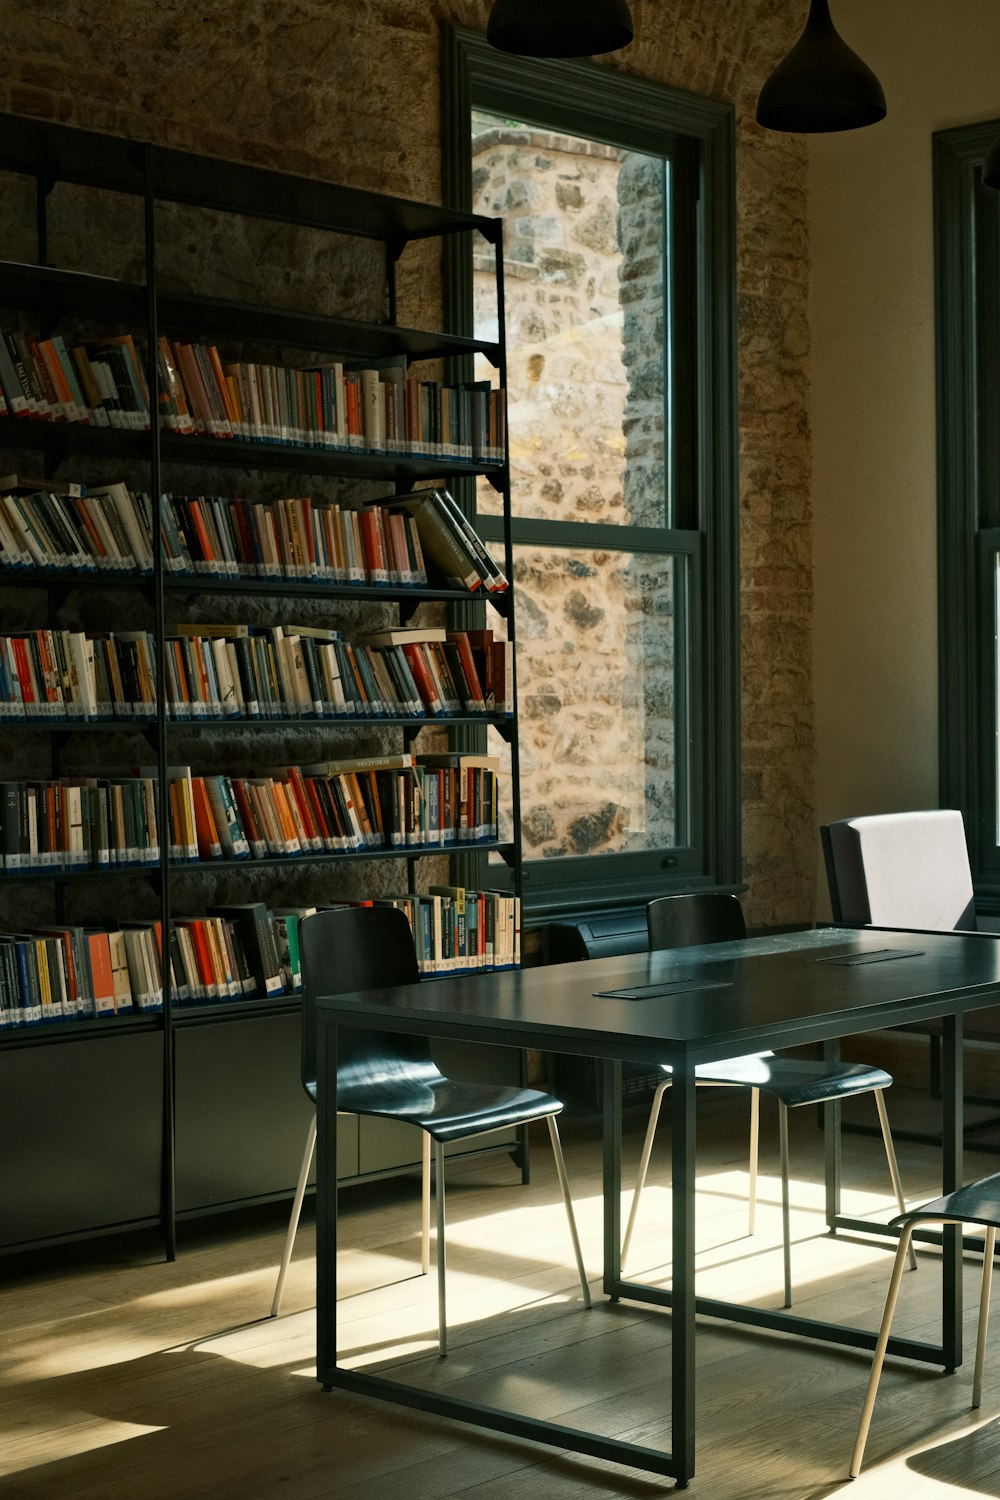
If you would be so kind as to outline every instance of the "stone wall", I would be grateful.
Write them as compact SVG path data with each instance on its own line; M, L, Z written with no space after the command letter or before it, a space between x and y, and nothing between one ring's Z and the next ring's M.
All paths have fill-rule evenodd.
M473 153L473 208L504 219L510 450L514 515L571 522L658 526L664 523L663 431L663 164L637 154L484 116L476 120ZM516 552L523 852L528 859L670 846L675 839L673 643L673 567L667 559L643 559L627 551L531 547ZM483 256L473 283L478 327L489 314L493 292L492 264Z
M599 64L734 103L737 121L743 679L744 857L751 923L806 921L813 915L816 836L811 662L811 538L807 296L806 149L802 139L763 133L752 121L757 90L801 29L802 0L671 0L632 0L637 39L626 51ZM439 26L445 20L483 30L489 6L486 0L298 0L277 7L258 0L220 0L198 9L174 0L39 0L7 9L0 108L431 201L440 198ZM437 319L436 280L418 254L403 267L401 316L420 324Z

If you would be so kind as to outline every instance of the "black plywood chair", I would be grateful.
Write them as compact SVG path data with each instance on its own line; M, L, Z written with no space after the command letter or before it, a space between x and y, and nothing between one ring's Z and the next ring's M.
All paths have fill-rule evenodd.
M751 1103L749 1204L750 1208L749 1234L754 1234L757 1179L759 1096L763 1091L778 1102L782 1185L784 1276L784 1306L792 1306L789 1187L788 1111L805 1105L832 1103L863 1092L874 1092L890 1176L900 1212L906 1211L883 1093L893 1083L890 1075L880 1068L859 1064L781 1058L767 1051L699 1065L695 1071L697 1085L737 1087L750 1091ZM670 949L746 938L747 932L740 902L736 896L712 891L662 897L648 904L647 917L650 950ZM663 1064L664 1078L654 1094L622 1249L622 1266L628 1255L641 1196L647 1173L663 1096L671 1083L671 1066ZM911 1247L911 1265L916 1264Z
M973 1225L984 1229L983 1260L977 1347L973 1381L972 1409L980 1407L996 1231L1000 1224L1000 1174L994 1174L975 1181L955 1191L899 1216L890 1222L901 1231L890 1280L886 1303L874 1354L871 1372L849 1470L852 1479L860 1472L900 1286L904 1261L912 1248L912 1235L918 1227L929 1224L952 1225Z
M423 1130L422 1270L426 1273L429 1262L430 1160L433 1151L440 1354L446 1355L444 1147L451 1142L544 1119L548 1127L585 1306L591 1303L556 1120L563 1107L556 1097L534 1089L449 1079L431 1059L428 1039L344 1026L339 1033L338 1072L338 1111L404 1121ZM315 1005L317 995L376 990L414 983L420 979L409 922L403 912L391 907L345 907L319 912L303 920L300 931L303 995L302 1085L315 1104L317 1094L317 1031ZM317 1124L313 1115L309 1128L271 1312L278 1313L315 1145Z

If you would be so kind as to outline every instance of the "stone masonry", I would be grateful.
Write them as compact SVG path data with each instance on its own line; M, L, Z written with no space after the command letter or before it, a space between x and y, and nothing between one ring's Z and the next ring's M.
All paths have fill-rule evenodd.
M515 515L587 523L658 526L664 522L663 439L662 164L605 145L481 118L476 127L473 160L474 209L504 218L512 495ZM669 558L643 558L627 550L523 547L517 551L522 836L526 858L635 850L674 842L673 568ZM476 282L477 306L488 317L493 289L491 264L485 258Z

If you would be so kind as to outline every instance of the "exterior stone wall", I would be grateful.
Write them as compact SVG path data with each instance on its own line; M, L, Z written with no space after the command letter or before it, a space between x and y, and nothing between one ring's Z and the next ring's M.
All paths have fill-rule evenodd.
M637 40L601 65L732 102L737 118L739 342L743 667L744 866L748 918L753 924L806 921L813 916L816 837L811 660L812 598L807 294L809 274L804 141L760 131L752 121L757 90L802 28L801 0L672 0L631 0ZM440 199L439 26L443 20L484 30L489 0L292 0L279 7L257 0L222 0L196 9L175 0L39 0L7 9L0 108L430 201ZM432 325L438 316L437 290L423 254L407 255L401 278L401 318ZM198 250L225 278L228 268L217 246ZM275 272L280 286L282 253L277 250Z
M625 508L632 525L660 526L664 523L664 503L672 503L670 474L663 476L666 447L664 428L664 350L666 330L664 302L663 229L665 218L665 183L663 163L631 153L623 160L618 183L618 223L622 252L620 298L623 312L622 355L629 380L624 418L625 458L623 485Z
M543 519L624 522L625 449L622 436L627 380L622 357L619 241L615 216L622 153L610 147L522 127L479 126L473 154L473 207L477 212L503 217L512 499L517 515ZM484 322L492 305L492 258L482 255L476 265L477 322Z
M473 208L504 219L512 503L517 516L622 526L664 523L662 456L662 164L605 145L481 118L473 146ZM570 553L546 546L517 551L522 832L526 858L640 850L674 841L673 568L608 548ZM493 291L492 261L483 256L473 284L479 327L489 316Z

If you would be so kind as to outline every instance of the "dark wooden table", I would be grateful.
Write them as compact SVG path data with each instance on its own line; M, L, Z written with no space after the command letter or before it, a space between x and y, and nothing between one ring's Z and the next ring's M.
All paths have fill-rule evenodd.
M756 1050L816 1044L832 1059L843 1036L919 1021L942 1019L942 1192L950 1191L962 1181L962 1015L1000 1000L1000 942L974 935L822 930L778 937L427 982L397 989L322 998L319 1003L319 1092L317 1202L317 1378L327 1389L338 1387L669 1476L685 1487L695 1470L695 1330L697 1313L853 1347L874 1349L876 1332L697 1297L695 1287L695 1065ZM443 1395L336 1364L336 1040L338 1027L355 1025L604 1059L604 1291L609 1295L671 1306L671 1450L663 1451ZM620 1269L621 1063L671 1063L672 1283L669 1290L624 1280ZM959 1231L943 1231L941 1337L938 1345L893 1338L890 1352L952 1368L962 1362ZM825 1110L828 1221L832 1229L854 1223L839 1214L839 1108Z

